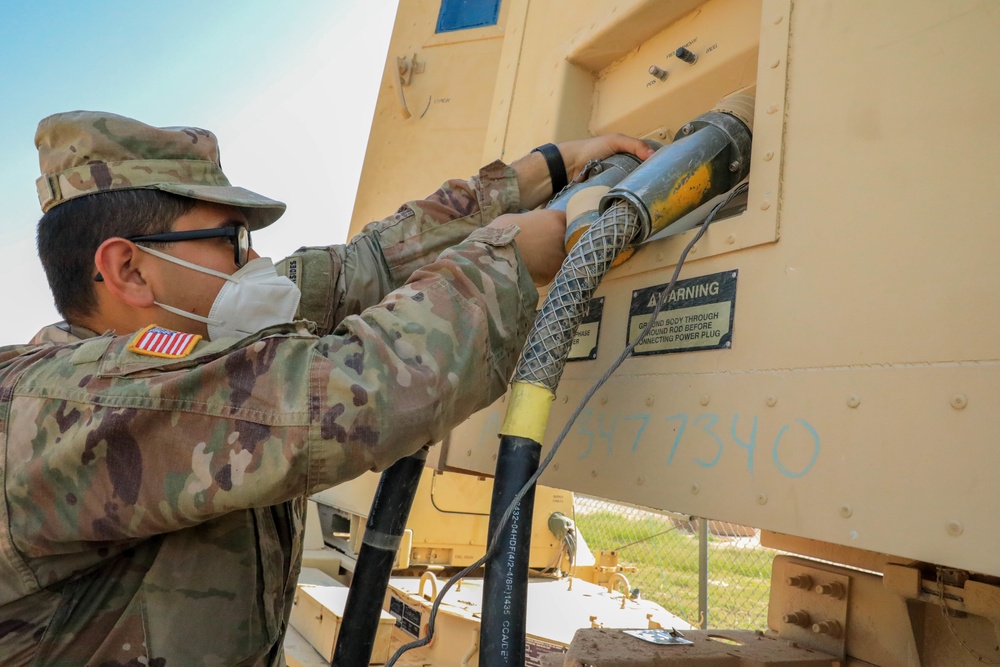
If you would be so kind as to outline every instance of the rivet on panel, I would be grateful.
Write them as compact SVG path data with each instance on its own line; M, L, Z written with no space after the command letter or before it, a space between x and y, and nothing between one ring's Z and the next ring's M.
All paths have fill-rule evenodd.
M759 493L757 496L757 500L758 504L763 505L764 505L768 502L768 498L766 494L764 493Z
M768 407L774 407L777 403L778 400L776 395L771 394L766 397L765 402Z
M497 460L497 455L495 452L491 457L492 460L495 461Z
M472 456L472 450L470 449L468 450L467 451L467 456Z
M778 106L776 105L771 105L767 107L767 113L770 114L775 114L778 110Z
M953 408L959 410L963 409L967 406L968 402L967 397L963 394L956 394L952 396L950 403Z
M964 528L961 522L953 520L946 523L946 532L950 535L955 537L959 536L964 532Z
M847 399L847 403L848 407L853 408L857 408L860 404L861 400L858 394L851 394Z
M731 245L735 244L736 239L736 235L731 233L731 234L727 235L726 240L727 245Z
M560 468L560 464L557 462L552 464L552 467L554 471L558 471Z
M600 404L604 405L608 403L608 399L606 395L602 395L599 400Z
M780 60L778 59L774 59L770 64L770 68L774 69L778 67L780 64Z
M774 155L773 151L769 151L764 154L763 159L765 161L769 161L773 159Z
M640 486L644 485L645 481L645 479L643 476L639 476L636 481L636 485Z
M773 22L776 26L777 25L781 23L783 19L783 15L779 14L774 17Z
M690 490L693 495L697 495L700 491L700 485L696 483L691 485Z
M665 260L665 256L664 253L660 252L661 253L657 253L656 257L657 263L661 263Z
M598 471L596 470L592 470L591 473L591 475L593 478L597 478L598 476Z
M562 400L563 404L567 404L569 399L568 400L568 395L564 395L562 398Z
M769 209L771 205L769 201L766 200L761 202L760 207L761 210L767 210Z
M846 505L840 507L839 513L841 517L845 518L849 518L853 515L853 511L851 507Z
M652 396L647 396L646 400L645 398L645 403L647 407L651 407L653 406L655 402L655 398Z
M705 406L709 405L710 399L710 395L706 394L702 394L700 397L699 401L700 405Z

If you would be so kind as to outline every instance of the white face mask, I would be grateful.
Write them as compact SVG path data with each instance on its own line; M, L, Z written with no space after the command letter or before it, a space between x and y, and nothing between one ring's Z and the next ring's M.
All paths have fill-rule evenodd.
M206 268L146 247L137 246L144 252L181 266L224 279L226 283L220 289L207 318L155 301L154 303L169 312L207 324L209 340L218 340L222 338L243 338L269 326L292 322L300 301L301 293L297 286L285 276L278 275L273 263L269 258L262 257L251 260L231 275Z

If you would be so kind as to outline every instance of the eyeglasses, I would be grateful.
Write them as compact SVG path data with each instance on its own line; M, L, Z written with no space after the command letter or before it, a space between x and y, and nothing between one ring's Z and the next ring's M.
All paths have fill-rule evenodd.
M131 237L126 240L138 243L145 242L151 243L156 242L164 243L215 238L228 238L234 248L234 261L237 268L241 268L247 263L252 243L250 232L245 225L240 224L216 228L154 234Z
M147 242L151 243L158 242L162 243L217 238L228 238L234 248L234 261L238 269L242 267L249 261L249 251L252 247L252 241L249 229L244 224L238 224L216 228L154 234L131 237L125 239L137 243ZM105 278L98 272L94 278L94 282L103 282Z

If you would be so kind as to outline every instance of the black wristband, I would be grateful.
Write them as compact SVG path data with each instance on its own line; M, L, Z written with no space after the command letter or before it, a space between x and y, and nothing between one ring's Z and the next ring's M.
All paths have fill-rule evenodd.
M552 187L552 195L554 196L564 189L568 183L568 177L563 159L558 148L553 143L547 143L536 148L531 152L539 152L544 157L549 171Z

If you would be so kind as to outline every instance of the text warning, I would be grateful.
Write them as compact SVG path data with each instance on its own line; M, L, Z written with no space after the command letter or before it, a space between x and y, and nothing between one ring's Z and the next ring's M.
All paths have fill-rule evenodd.
M678 281L673 291L669 295L654 324L650 323L651 316L666 285L656 285L633 291L630 305L627 342L635 341L646 329L651 328L633 351L633 356L728 348L732 345L733 322L737 280L737 270Z
M594 360L597 356L597 347L599 338L601 321L603 314L604 297L597 297L589 302L583 314L582 320L574 336L568 356L566 361Z

